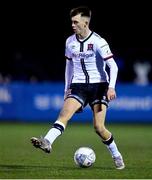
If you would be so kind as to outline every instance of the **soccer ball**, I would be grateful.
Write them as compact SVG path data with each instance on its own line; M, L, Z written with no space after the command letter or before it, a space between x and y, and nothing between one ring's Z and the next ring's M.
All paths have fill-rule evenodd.
M88 147L81 147L77 149L74 154L74 161L76 164L77 165L80 167L88 167L92 166L96 159L96 156L94 150Z

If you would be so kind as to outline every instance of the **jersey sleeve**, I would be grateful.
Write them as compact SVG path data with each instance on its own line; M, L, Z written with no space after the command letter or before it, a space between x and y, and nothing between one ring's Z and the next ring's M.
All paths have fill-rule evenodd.
M67 39L65 45L65 58L69 60L73 59L72 58L69 46L69 39Z
M72 82L73 72L73 62L68 60L66 60L65 76L65 92L70 88L71 80Z
M97 40L96 46L97 50L101 56L104 60L107 60L113 57L113 55L108 44L105 39L101 38Z
M96 44L97 44L97 50L103 59L104 61L105 59L106 63L110 69L110 74L109 87L115 88L115 86L117 78L118 71L118 67L114 59L113 58L113 53L112 53L108 44L106 40L102 38L99 38Z
M107 60L106 63L110 69L110 76L109 87L115 88L115 86L117 78L118 71L118 67L114 59L112 58L111 58Z

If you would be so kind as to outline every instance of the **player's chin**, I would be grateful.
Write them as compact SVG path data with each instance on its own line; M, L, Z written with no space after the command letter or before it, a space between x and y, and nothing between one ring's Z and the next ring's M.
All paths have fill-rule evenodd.
M73 28L73 32L77 33L76 32L76 29Z

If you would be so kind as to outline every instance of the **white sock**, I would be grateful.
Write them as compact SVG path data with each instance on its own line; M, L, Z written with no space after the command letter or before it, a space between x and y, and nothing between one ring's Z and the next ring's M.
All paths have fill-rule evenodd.
M51 128L48 132L44 138L48 140L50 140L48 141L52 144L57 137L61 135L61 131L55 128Z
M113 158L114 157L118 157L120 155L120 151L119 153L116 143L115 144L114 139L110 145L106 145L110 152Z
M48 140L49 140L50 144L52 144L55 140L56 138L62 134L62 131L59 129L55 127L52 127L48 132L44 138ZM54 124L54 125L57 124L63 127L63 129L65 129L65 125L61 122L60 121L56 121Z

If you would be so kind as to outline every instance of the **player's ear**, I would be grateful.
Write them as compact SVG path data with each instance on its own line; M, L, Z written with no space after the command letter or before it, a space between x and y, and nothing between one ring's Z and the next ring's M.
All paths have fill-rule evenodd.
M84 27L88 26L88 21L85 21L85 23Z

